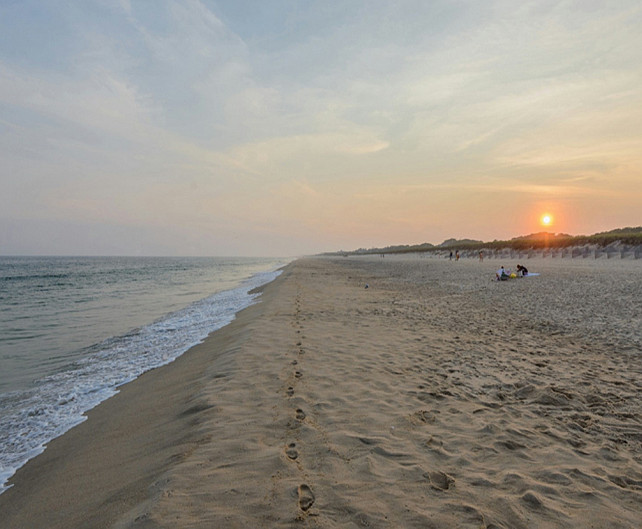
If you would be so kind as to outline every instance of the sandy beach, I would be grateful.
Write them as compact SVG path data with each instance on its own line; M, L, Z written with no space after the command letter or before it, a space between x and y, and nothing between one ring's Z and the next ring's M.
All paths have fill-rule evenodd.
M630 259L530 259L524 264L541 276L501 282L491 280L500 264L514 268L516 261L463 259L458 262L410 255L401 257L305 258L289 264L278 279L264 288L260 303L240 312L236 320L169 365L148 372L87 414L89 419L54 441L12 478L13 487L0 496L0 527L8 529L73 528L276 528L280 527L481 528L639 528L642 517L642 261Z

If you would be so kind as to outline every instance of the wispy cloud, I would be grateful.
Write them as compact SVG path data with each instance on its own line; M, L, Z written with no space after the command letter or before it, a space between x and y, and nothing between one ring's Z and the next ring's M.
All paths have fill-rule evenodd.
M227 229L224 218L234 218L234 230L254 243L253 230L274 234L303 225L322 241L346 241L345 230L353 231L355 247L361 238L402 238L432 229L436 237L477 215L474 225L490 239L503 229L492 209L507 208L506 216L519 216L533 204L557 197L559 204L573 202L578 226L597 226L593 212L621 205L613 219L633 225L640 213L632 204L640 198L642 126L642 52L642 7L633 0L613 4L577 2L414 2L277 2L252 6L233 2L159 0L153 3L97 0L58 4L55 9L30 1L0 5L0 153L2 157L0 209L11 218L56 218L71 222L121 222L152 227L186 226L201 233Z

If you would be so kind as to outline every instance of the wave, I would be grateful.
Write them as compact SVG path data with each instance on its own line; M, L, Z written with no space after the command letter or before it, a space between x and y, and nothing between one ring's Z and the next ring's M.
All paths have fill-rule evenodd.
M135 379L143 373L171 362L195 345L202 342L210 333L230 323L237 312L254 303L258 295L251 291L277 278L279 270L260 273L243 282L239 287L212 295L124 335L110 338L85 350L80 359L62 370L41 379L35 387L27 390L10 392L0 395L0 494L8 488L7 481L21 466L44 450L47 443L86 419L84 413L115 394L120 386Z

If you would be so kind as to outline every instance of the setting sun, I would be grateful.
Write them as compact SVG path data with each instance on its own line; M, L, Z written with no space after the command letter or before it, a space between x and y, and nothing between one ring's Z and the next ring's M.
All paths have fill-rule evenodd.
M549 226L551 225L553 220L551 215L549 214L544 214L541 218L541 220L540 221L543 226Z

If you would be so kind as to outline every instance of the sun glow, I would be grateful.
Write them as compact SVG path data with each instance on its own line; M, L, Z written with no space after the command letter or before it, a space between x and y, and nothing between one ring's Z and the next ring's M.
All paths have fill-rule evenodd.
M545 214L541 216L540 223L544 226L549 226L552 224L553 220L552 216L549 214Z

